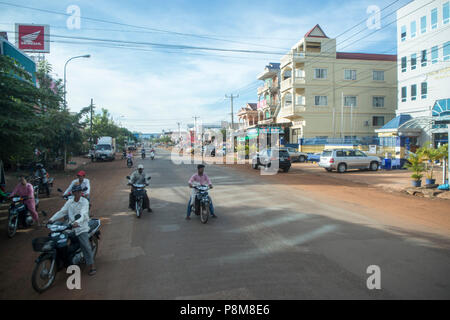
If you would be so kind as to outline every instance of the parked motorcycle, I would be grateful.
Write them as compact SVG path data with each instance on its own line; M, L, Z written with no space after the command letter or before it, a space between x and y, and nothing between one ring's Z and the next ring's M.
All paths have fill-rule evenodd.
M31 214L28 209L24 202L29 198L25 197L22 197L16 196L18 197L13 197L8 211L7 232L8 237L11 238L15 235L19 226L26 228L32 226L34 222L32 218ZM37 186L34 187L35 193L35 205L37 210L39 204L39 200L37 196Z
M50 288L56 277L57 272L71 265L81 265L86 263L77 237L72 229L72 225L68 223L58 222L46 225L50 232L48 237L33 238L32 245L34 251L41 253L39 257L35 260L35 266L32 275L32 286L37 292L41 293ZM88 235L92 248L94 259L98 250L98 240L100 240L100 228L101 222L97 219L90 219L88 223L89 229ZM80 215L74 217L79 220Z
M133 186L133 195L135 199L135 209L137 218L140 218L144 209L144 200L146 196L147 192L145 188L145 187L149 185L148 183L142 184L132 184L129 182L128 184ZM151 177L148 177L147 180L151 180ZM130 178L129 176L125 177L129 180Z
M130 168L133 166L133 162L131 158L127 158L127 167Z
M205 185L194 185L193 188L197 190L194 203L192 205L191 203L191 208L195 213L195 214L200 216L200 219L203 224L207 224L210 214L210 207L211 199L209 196L208 189L209 191L209 186Z

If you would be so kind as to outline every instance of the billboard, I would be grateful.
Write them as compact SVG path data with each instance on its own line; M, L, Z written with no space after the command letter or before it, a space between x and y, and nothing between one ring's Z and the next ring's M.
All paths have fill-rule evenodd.
M49 25L22 24L16 23L15 27L16 35L16 46L21 50L26 52L45 53L50 53L49 43L50 31Z

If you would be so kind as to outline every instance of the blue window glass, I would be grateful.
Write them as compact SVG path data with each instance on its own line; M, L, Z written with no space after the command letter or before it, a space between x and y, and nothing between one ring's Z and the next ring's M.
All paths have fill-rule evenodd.
M422 16L420 20L421 24L421 32L422 34L426 32L427 23L426 20L426 16L423 16L423 18Z
M431 28L433 29L437 28L437 23L438 19L437 14L437 8L436 8L431 11Z

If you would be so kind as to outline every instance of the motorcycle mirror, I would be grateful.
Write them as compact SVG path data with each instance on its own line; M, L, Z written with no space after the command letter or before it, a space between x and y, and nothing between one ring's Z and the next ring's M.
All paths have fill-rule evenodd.
M44 217L47 217L47 213L44 211L41 212Z
M152 177L147 177L147 180L150 180L151 178Z
M79 214L75 215L75 220L79 220L78 219L82 217L80 216L82 215Z
M130 176L126 176L127 179L130 179Z
M63 189L62 191L59 187L57 190L57 191L62 193L63 191Z
M84 186L83 191L87 191L88 189L89 188L85 187Z

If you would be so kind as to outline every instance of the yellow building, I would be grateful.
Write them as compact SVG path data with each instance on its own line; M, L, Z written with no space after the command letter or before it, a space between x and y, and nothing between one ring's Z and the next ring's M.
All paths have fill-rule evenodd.
M397 104L397 74L396 69L397 55L336 52L336 39L328 38L320 27L316 25L281 59L280 88L281 105L276 116L276 123L284 127L285 137L285 143L298 143L299 138L343 138L376 136L374 130L380 128L394 117Z

